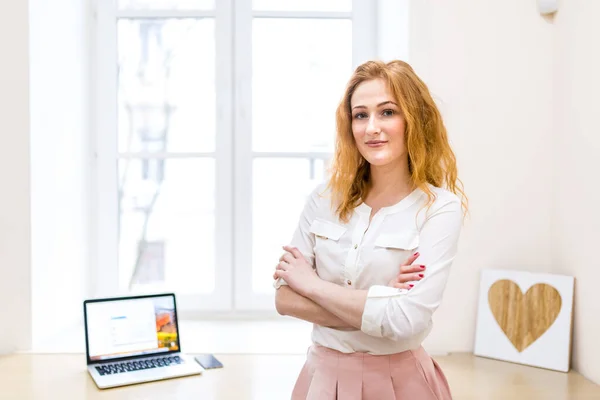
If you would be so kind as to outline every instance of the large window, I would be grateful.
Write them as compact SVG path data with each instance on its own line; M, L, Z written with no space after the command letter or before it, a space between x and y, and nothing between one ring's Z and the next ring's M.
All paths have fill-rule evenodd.
M273 308L272 274L283 246L291 237L307 194L324 176L334 142L335 110L349 76L356 64L375 56L375 1L369 0L140 0L105 0L97 2L96 57L97 197L97 253L96 294L136 293L174 291L183 310L257 310Z

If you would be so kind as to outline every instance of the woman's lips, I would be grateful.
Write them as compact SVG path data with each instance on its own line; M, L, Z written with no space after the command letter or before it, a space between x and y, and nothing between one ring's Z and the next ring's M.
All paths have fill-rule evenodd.
M374 141L368 141L367 140L366 145L372 148L375 148L384 146L387 142L388 141L381 141L378 140Z

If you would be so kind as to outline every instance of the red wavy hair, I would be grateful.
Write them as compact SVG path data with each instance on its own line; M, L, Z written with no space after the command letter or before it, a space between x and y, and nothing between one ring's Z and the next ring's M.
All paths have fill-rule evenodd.
M362 202L370 190L370 164L362 157L356 145L352 130L351 98L358 85L368 80L383 79L400 108L405 119L406 129L405 135L408 154L408 167L414 185L424 191L428 196L428 206L434 202L435 196L427 184L437 187L443 187L459 196L466 214L468 206L462 183L458 178L456 158L448 139L447 132L440 113L426 85L416 74L410 65L402 61L396 60L386 63L379 61L369 61L356 68L347 85L336 112L336 142L334 155L331 166L331 175L328 186L337 205L336 213L341 220L347 222L354 208Z

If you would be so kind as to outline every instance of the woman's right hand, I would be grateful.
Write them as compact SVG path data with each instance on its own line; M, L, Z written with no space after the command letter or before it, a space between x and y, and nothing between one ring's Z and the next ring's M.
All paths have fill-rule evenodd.
M411 256L400 266L400 270L398 275L388 283L388 286L401 289L410 289L414 286L414 282L420 281L424 276L426 268L424 265L416 264L412 263L421 255L417 252Z

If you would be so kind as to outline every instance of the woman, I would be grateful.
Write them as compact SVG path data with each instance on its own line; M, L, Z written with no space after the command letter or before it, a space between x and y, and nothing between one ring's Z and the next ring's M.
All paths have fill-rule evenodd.
M316 188L309 197L301 216L298 227L275 272L277 309L280 314L293 316L314 323L311 347L292 394L292 399L437 400L451 399L449 386L437 363L423 350L421 344L432 328L432 315L439 305L455 255L463 218L468 206L457 176L456 162L439 112L426 86L407 63L396 61L388 63L372 61L358 67L351 78L336 114L337 128L336 148L329 183ZM424 271L421 279L408 289L399 282L398 275L400 266Z

